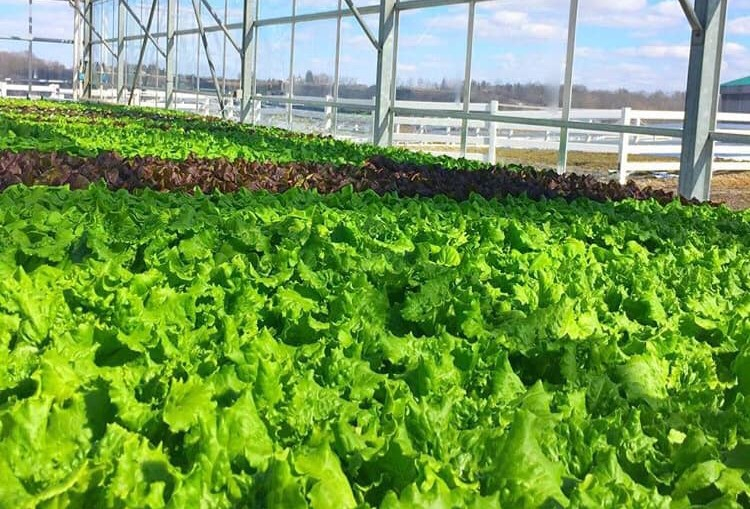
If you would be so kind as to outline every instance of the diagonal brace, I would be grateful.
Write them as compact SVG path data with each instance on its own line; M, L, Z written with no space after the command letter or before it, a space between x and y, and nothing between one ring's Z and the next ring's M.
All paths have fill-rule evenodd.
M210 72L211 74L222 117L224 119L226 114L225 110L224 99L220 88L213 61L210 55L206 33L199 13L198 0L192 0L193 8L195 15L197 24L201 38Z
M352 0L345 0L347 5L358 22L375 49L379 52L381 51L381 47L378 41L372 33L366 24L361 14L355 5L354 5Z
M142 68L143 60L148 42L144 37L140 50L139 56L133 81L128 101L128 105L131 105L134 96L135 90ZM152 0L152 3L146 27L146 31L150 31L156 9L157 3L158 0Z
M79 7L75 4L73 0L68 0L69 5L75 10L80 17L97 37L107 50L111 53L113 57L117 58L117 54L114 52L110 46L96 29L93 25L86 17Z
M703 34L704 28L701 23L693 7L689 4L688 0L678 0L687 19L695 35L699 35Z
M127 9L138 25L144 33L145 37L153 44L158 52L166 59L166 54L160 47L157 42L153 37L148 29L145 27L136 14L132 9L129 4L130 3L126 1L122 2L123 6Z
M235 49L238 53L242 53L240 46L235 42L228 29L225 25L207 0L201 0L201 1L218 25L224 33L230 43Z

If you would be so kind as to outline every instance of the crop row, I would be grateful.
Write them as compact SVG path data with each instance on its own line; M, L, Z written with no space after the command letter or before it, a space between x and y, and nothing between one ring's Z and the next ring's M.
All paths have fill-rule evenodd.
M725 209L632 201L612 203L515 198L487 201L476 195L460 203L443 197L408 199L345 191L326 195L294 189L282 194L241 191L232 194L113 192L98 184L83 191L16 185L0 193L0 424L0 507L265 507L270 508L569 507L746 507L750 501L750 220Z
M226 193L242 189L282 192L294 187L328 193L350 186L357 191L372 190L379 194L394 192L404 197L442 195L463 201L474 193L489 199L525 195L535 199L560 197L566 199L587 198L599 201L633 199L654 199L665 204L676 199L671 193L640 188L631 182L624 186L612 182L602 183L589 176L572 174L560 175L552 171L538 171L531 168L491 168L481 172L396 162L382 156L374 156L361 166L308 163L261 163L238 160L189 158L183 161L171 161L152 157L125 159L115 154L106 153L86 158L59 153L21 152L0 151L0 190L14 184L59 186L68 185L74 189L83 189L93 182L104 181L111 190L149 188L163 191L176 190L191 192L196 188L206 192L217 190Z
M113 152L127 158L152 156L175 161L184 160L191 156L203 158L279 163L309 162L342 165L346 164L361 165L371 156L382 155L399 162L411 162L417 164L439 164L447 168L485 168L485 164L393 148L386 148L338 140L332 138L294 133L276 128L246 125L238 123L162 110L132 109L114 105L75 103L34 102L0 99L0 150L58 152L87 157L107 152Z

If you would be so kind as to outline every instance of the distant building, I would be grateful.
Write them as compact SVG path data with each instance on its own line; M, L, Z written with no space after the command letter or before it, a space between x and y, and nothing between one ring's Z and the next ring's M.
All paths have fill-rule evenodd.
M721 101L720 104L720 111L724 112L743 113L750 113L750 76L728 82L721 85L720 90Z

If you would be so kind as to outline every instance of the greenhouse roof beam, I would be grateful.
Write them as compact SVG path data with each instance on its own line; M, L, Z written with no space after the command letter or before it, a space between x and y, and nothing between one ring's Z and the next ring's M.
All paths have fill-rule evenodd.
M223 32L230 43L235 49L239 54L242 51L240 47L234 40L229 31L227 27L222 21L218 15L215 11L211 6L207 0L200 0Z
M139 27L143 30L145 37L155 46L156 50L160 53L162 57L166 58L166 52L161 49L157 42L154 38L150 31L146 28L135 13L130 6L128 1L123 1L122 4L128 11L134 19Z
M374 47L377 51L381 51L381 48L380 44L367 25L359 11L357 7L354 5L352 0L345 0L345 1L351 12Z
M115 59L117 58L117 54L113 50L111 47L96 29L91 22L76 4L72 0L68 0L68 4L73 8L85 23L93 34L97 36L106 49L112 54Z
M688 0L679 0L680 5L694 33L698 34L698 33L702 34L704 30L704 26L700 21L693 7L689 4Z

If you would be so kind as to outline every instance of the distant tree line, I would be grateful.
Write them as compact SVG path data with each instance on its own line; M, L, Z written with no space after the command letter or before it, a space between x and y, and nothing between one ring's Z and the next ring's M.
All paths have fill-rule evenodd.
M594 108L609 109L625 107L652 110L682 110L684 106L685 92L654 92L630 91L626 89L610 90L592 90L579 84L573 87L573 105L577 108ZM538 83L510 83L500 84L474 80L471 85L471 102L487 103L493 99L504 105L551 107L561 106L562 88ZM417 82L399 85L396 90L396 99L431 102L457 102L463 99L463 87L461 83L443 80L439 83L430 83L423 80ZM294 78L294 94L300 96L324 97L333 94L333 77L324 73L317 74L309 70L305 74ZM26 81L28 71L27 52L14 52L0 51L0 79L9 79L22 82ZM72 69L60 63L42 59L32 55L35 80L56 80L71 81L73 74ZM375 86L359 84L353 79L340 79L338 94L341 99L370 99L376 95ZM178 74L176 81L177 88L194 90L200 83L200 90L213 90L213 82L210 76L198 77L194 74ZM165 70L153 64L145 65L140 74L140 85L151 87L164 86ZM256 81L256 92L265 95L283 95L287 93L287 80L269 79ZM95 63L93 86L99 86L99 76L111 76L102 83L105 87L114 85L114 69ZM240 87L240 79L219 78L219 83L226 86L226 92L230 93ZM129 63L126 67L129 83L134 79L135 66Z
M19 82L26 82L28 78L28 51L16 52L0 51L0 79L4 80L8 79ZM59 81L72 82L73 76L73 69L57 62L42 59L32 54L32 70L33 74L32 79L35 81Z

